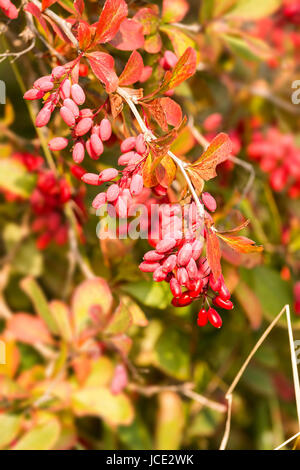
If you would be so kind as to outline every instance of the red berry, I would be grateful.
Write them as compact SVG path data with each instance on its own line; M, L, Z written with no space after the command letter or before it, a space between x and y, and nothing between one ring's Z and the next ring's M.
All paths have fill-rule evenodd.
M233 309L233 303L229 300L223 300L220 296L216 296L213 300L214 305L215 305L224 309L229 310Z
M175 298L180 297L182 293L182 291L181 287L179 283L175 277L173 277L170 281L170 288L172 293Z
M206 325L208 321L208 315L205 309L203 307L199 312L198 314L197 323L199 327L202 327Z
M222 325L222 319L218 313L214 308L210 307L207 313L209 322L216 328L220 328Z

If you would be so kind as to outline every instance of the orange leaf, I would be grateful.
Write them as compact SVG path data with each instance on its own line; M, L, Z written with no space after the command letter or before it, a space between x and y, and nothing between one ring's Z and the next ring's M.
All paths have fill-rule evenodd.
M168 130L168 126L166 116L164 109L161 104L161 100L162 99L158 98L148 103L141 103L145 108L148 112L150 118L152 118L156 121L163 131L167 132Z
M143 168L143 176L144 186L148 187L152 187L157 185L158 183L157 178L155 172L155 168L153 171L153 159L151 153L149 153L144 163Z
M211 230L212 229L207 229L206 246L206 252L208 263L212 271L214 278L217 279L220 277L221 273L221 266L220 262L221 258L221 251L220 249L218 237L216 235L215 231Z
M52 344L53 340L43 320L40 318L24 313L14 314L7 322L7 329L18 341L32 345L36 343L41 343Z
M169 23L180 22L184 17L188 11L189 9L189 3L185 0L163 0L162 17L163 21Z
M56 0L42 0L42 11L43 11L48 8L52 5L58 1Z
M119 29L121 23L128 13L127 3L123 0L106 0L97 25L96 30L96 36L95 41L98 43L105 43L111 40L115 36Z
M165 113L167 123L172 126L176 127L179 126L182 120L182 111L180 105L170 98L168 97L162 97L160 100L161 105Z
M85 55L86 56L94 73L101 82L105 84L106 92L111 93L115 91L118 85L118 78L114 70L114 60L112 56L106 53L97 51Z
M177 168L174 162L170 156L166 155L160 162L157 166L155 172L156 172L156 176L159 183L160 184L165 187L169 187L173 181L175 177Z
M165 92L176 87L189 78L195 73L196 69L197 62L196 53L192 47L188 47L178 61L173 70L166 73L162 84L159 90L160 93Z
M80 21L78 26L77 33L78 37L79 47L82 51L86 50L91 43L92 36L91 33L91 29L89 25L85 22L84 21Z
M200 176L206 181L211 179L216 176L216 166L223 162L227 159L230 154L232 150L232 144L230 139L227 134L221 133L216 136L208 147L198 160L191 165L192 169L197 171Z
M252 253L264 251L262 246L257 246L254 241L248 238L241 236L236 236L226 235L219 233L216 235L220 238L228 245L234 250L240 253Z
M142 57L141 56L137 51L133 51L129 58L127 63L124 69L119 78L119 85L123 85L127 86L133 84L139 80L144 66Z

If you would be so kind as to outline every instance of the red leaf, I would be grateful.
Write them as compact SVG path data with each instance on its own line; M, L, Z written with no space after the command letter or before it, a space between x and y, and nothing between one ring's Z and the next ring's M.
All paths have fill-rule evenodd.
M82 16L82 14L84 10L84 0L74 0L74 6L79 16Z
M164 92L168 90L173 89L189 78L195 73L197 64L196 51L190 46L179 59L176 65L173 70L166 73L162 84L159 91Z
M115 36L119 29L121 23L128 13L127 3L123 0L106 0L97 25L96 30L96 42L105 43L111 40Z
M91 67L93 71L97 77L101 82L105 84L106 92L111 93L115 91L118 85L118 78L114 70L114 60L112 56L106 53L101 52L93 52L86 55L89 61Z
M162 17L163 21L169 23L180 22L184 17L188 11L189 9L189 3L185 0L163 0Z
M221 258L221 253L218 239L215 232L212 230L207 228L206 231L207 235L206 240L206 251L208 263L212 271L214 278L217 279L220 277L221 273L221 266L220 262Z
M82 51L86 50L89 46L91 43L92 36L90 27L87 22L81 21L80 22L77 31L79 46Z
M42 11L43 11L48 8L52 5L58 1L56 0L42 0Z
M156 32L159 25L159 11L157 5L152 4L151 7L147 8L142 8L134 15L133 19L137 21L142 25L143 29L143 34L146 35L151 35L155 33Z
M216 176L216 166L223 162L227 159L230 154L232 150L232 144L230 139L227 134L221 133L216 136L208 147L198 160L191 165L191 169L196 170L200 177L206 181Z
M30 2L24 6L24 10L30 13L31 14L38 20L42 27L45 31L47 35L50 35L50 31L49 30L46 22L41 13L40 9L34 4Z
M120 50L133 50L141 48L144 46L143 26L133 19L129 19L125 18L122 22L119 30L116 35L111 42L113 46Z
M166 119L168 124L175 127L179 126L182 120L182 111L180 105L170 98L168 97L162 97L161 100L161 105L163 108L165 113Z
M136 51L134 51L130 56L126 65L124 69L119 78L119 84L125 86L131 85L139 80L144 67L143 60L140 54Z

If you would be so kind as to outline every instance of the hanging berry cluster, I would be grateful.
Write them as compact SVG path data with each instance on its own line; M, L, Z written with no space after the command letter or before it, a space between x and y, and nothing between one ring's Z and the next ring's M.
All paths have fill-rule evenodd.
M211 305L228 310L233 308L229 291L224 282L221 269L221 241L237 251L245 253L262 250L247 238L234 233L245 227L247 222L230 231L222 232L215 227L211 212L216 211L216 202L212 195L203 191L205 182L215 177L217 165L227 160L232 150L232 145L228 136L222 133L215 136L207 149L192 163L173 154L170 147L180 133L187 125L178 102L170 98L180 84L194 75L196 71L198 56L194 47L187 47L184 52L174 45L174 51L163 49L159 32L154 25L180 22L188 10L188 2L182 0L176 3L178 9L174 13L172 3L168 0L163 0L162 19L157 7L141 8L132 18L128 18L128 6L124 0L106 0L98 21L91 25L85 19L83 2L74 1L76 14L69 23L60 18L56 23L56 31L67 40L66 56L71 47L77 51L77 57L69 62L56 64L51 73L36 80L23 97L28 100L43 100L43 105L36 118L36 127L47 126L55 109L59 109L60 116L69 129L69 138L60 135L53 138L48 143L50 151L61 152L71 143L72 158L76 164L83 163L86 151L92 160L98 160L104 151L104 143L113 137L119 140L121 154L118 160L118 168L111 167L94 172L83 172L81 180L87 184L97 186L106 185L106 189L96 196L92 204L96 210L105 205L113 207L119 219L127 219L138 197L166 204L169 214L163 213L159 222L158 236L154 238L150 228L149 241L155 249L146 253L140 267L141 271L153 274L154 281L165 281L169 283L173 298L172 304L177 307L186 306L197 300L200 309L197 322L200 327L209 322L218 329L222 323L221 317ZM106 43L117 49L132 52L120 75L116 74L114 56L104 49ZM49 174L41 177L38 186L39 195L58 184ZM35 0L26 5L26 11L39 19L36 10L41 5ZM104 91L96 95L89 85L101 83ZM178 217L178 206L180 210L189 207L183 219ZM153 74L153 54L157 54L158 60ZM71 172L80 174L81 170L74 165ZM36 195L35 208L40 203ZM55 21L55 15L51 14L51 22ZM80 77L84 77L84 82L79 84ZM47 10L43 10L43 15L47 18ZM143 87L132 88L137 83Z

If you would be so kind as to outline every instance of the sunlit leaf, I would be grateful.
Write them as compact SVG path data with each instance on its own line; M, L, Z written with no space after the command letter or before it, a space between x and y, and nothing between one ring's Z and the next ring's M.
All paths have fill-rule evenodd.
M163 21L167 23L169 23L180 22L184 17L188 11L189 9L189 3L185 0L163 0L162 17Z
M54 419L45 423L37 425L31 430L26 432L17 443L13 448L13 450L49 450L53 449L59 437L60 433L60 425L58 420Z
M96 42L105 43L111 40L116 34L119 28L121 23L128 13L127 3L123 0L106 0L104 6L97 24L96 31Z
M8 320L7 325L8 330L13 336L17 340L29 344L33 345L39 343L52 344L53 340L45 324L42 319L25 313L16 313Z
M136 82L140 79L141 73L143 69L144 65L143 64L143 60L140 54L136 51L134 51L130 56L123 71L122 72L119 78L119 84L122 86L127 86L132 84Z
M217 279L220 277L221 273L221 266L220 262L221 258L221 254L218 237L217 236L214 230L210 229L206 229L207 236L206 241L207 243L206 248L208 263L212 271L214 278Z
M206 181L213 178L217 175L216 172L216 166L223 162L227 159L230 154L232 150L232 144L230 139L227 134L221 133L215 137L199 159L194 162L191 166L194 171L196 170L199 175L202 179Z
M87 54L86 56L94 73L99 80L104 84L107 92L111 93L115 91L118 85L118 78L115 72L114 67L114 60L112 56L106 53L97 51Z
M0 416L0 430L1 428L0 437L0 449L2 449L10 444L15 438L19 432L21 428L22 420L22 415L17 415L1 413Z

